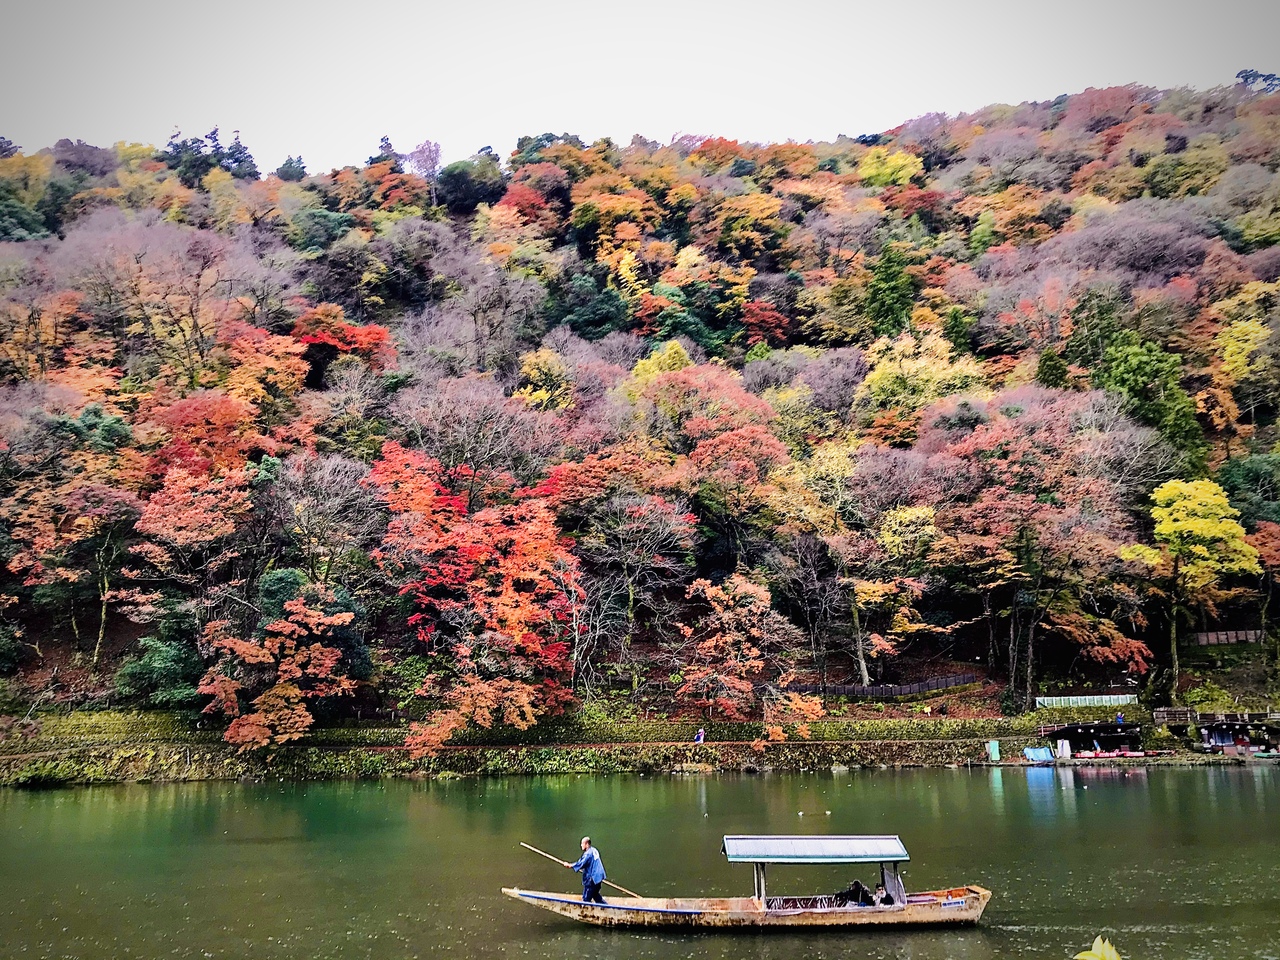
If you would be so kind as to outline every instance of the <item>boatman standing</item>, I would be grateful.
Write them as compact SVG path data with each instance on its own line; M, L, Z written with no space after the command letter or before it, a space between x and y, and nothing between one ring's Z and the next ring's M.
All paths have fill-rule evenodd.
M582 855L576 863L567 865L573 870L582 872L583 888L582 900L585 902L606 903L600 892L601 883L607 878L599 852L593 845L589 837L583 837L581 843Z

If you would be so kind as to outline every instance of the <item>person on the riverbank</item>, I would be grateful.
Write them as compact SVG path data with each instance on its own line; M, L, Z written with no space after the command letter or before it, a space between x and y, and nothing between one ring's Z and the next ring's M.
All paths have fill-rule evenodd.
M581 843L582 855L577 862L567 866L582 873L583 887L582 902L606 903L600 892L601 884L607 878L599 852L592 844L590 837L583 837Z
M703 728L699 728L694 738L693 743L696 744L702 744L705 740L705 732Z

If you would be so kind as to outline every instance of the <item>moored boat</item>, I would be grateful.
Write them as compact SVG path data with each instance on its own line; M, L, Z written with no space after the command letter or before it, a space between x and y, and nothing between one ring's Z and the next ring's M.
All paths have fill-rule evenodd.
M911 859L898 836L725 836L722 851L730 862L752 863L756 885L751 897L652 898L648 897L609 897L605 904L586 903L571 894L503 888L504 895L588 924L604 926L670 926L727 928L790 926L833 927L940 925L974 924L979 920L992 895L990 890L974 885L907 894L898 867ZM792 897L769 896L766 891L766 866L780 864L874 864L880 867L881 880L893 902L889 905L867 906L847 902L839 895Z

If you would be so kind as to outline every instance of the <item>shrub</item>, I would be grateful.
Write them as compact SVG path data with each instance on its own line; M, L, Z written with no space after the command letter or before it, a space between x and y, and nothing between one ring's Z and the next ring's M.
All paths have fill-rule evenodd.
M180 639L147 636L140 639L139 644L143 652L140 656L129 658L116 673L114 682L117 693L125 699L141 702L149 706L163 708L180 708L194 706L200 698L196 688L203 673L203 663L193 645Z
M22 653L22 645L16 628L9 624L0 622L0 676L12 675L20 664Z
M47 789L65 786L76 782L80 776L80 765L71 760L35 760L18 769L8 780L8 785L30 789Z

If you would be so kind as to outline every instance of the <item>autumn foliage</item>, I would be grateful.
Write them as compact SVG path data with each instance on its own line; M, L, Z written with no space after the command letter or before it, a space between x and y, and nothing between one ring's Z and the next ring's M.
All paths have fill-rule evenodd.
M384 499L392 515L391 535L380 557L409 577L400 591L413 599L414 612L408 622L426 649L449 654L449 669L429 675L417 693L442 703L426 723L414 726L408 743L417 752L433 752L457 730L469 723L488 728L497 720L525 730L546 713L558 713L572 700L573 658L582 592L578 582L578 564L545 502L534 498L466 514L460 501L443 494L438 463L389 443L369 480Z
M385 138L365 163L311 174L296 156L265 176L242 143L179 135L163 147L60 142L43 151L0 144L0 670L33 700L205 709L242 749L275 749L328 719L412 714L411 749L430 754L470 727L528 727L599 698L627 698L674 715L758 720L765 739L800 734L824 707L796 688L904 682L942 671L979 669L1000 686L1003 710L1028 709L1044 686L1144 685L1157 700L1179 694L1179 652L1202 627L1272 629L1280 521L1280 95L1243 82L1211 91L1115 87L951 117L934 113L858 139L769 145L706 135L625 144L546 132L445 164L432 140L402 154Z
M326 615L322 606L333 599L330 592L318 587L310 597L298 596L285 602L282 617L262 626L260 635L246 640L236 635L229 621L215 620L205 626L204 639L219 658L202 680L197 690L213 699L204 711L232 717L225 739L244 750L279 745L302 737L314 722L306 701L351 693L353 681L338 670L343 651L324 642L331 630L351 624L355 614L345 611Z
M341 354L353 354L367 360L373 369L381 369L395 361L395 352L390 332L386 327L377 324L355 325L345 322L343 308L338 304L323 303L299 315L291 335L304 344L329 346Z

